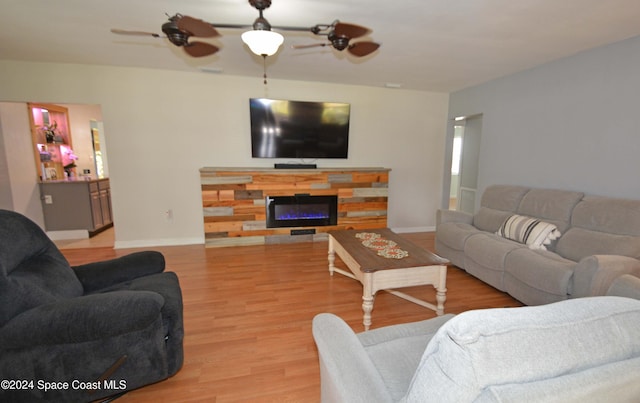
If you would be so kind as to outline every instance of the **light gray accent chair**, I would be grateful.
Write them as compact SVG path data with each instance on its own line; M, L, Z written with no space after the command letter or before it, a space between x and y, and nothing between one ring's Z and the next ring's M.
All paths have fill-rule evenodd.
M541 306L476 310L462 313L456 316L447 315L424 321L385 327L357 334L340 318L332 314L318 314L313 321L313 335L318 348L321 379L321 401L329 403L423 402L446 403L487 402L562 402L640 402L640 300L613 296L601 296L568 300Z
M580 192L551 189L540 189L509 185L492 185L483 192L479 209L474 215L458 211L438 210L435 246L437 253L474 276L528 305L539 305L579 297L604 295L615 279L623 274L630 274L640 277L640 201L591 196L586 196ZM527 246L496 234L501 225L513 214L535 218L555 225L562 235L545 249L531 249Z

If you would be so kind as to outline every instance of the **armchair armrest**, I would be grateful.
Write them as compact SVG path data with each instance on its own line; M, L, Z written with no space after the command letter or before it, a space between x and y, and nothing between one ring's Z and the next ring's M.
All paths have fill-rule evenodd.
M67 343L78 343L106 338L116 335L143 329L159 318L165 300L157 293L146 291L116 291L102 294L96 294L74 298L62 299L54 303L42 305L27 311L13 318L0 329L0 345L7 349L26 347L38 345L51 345Z
M440 223L453 222L465 223L471 225L473 224L473 215L462 211L450 210L438 209L436 213L436 223L437 227Z
M86 264L72 267L76 275L83 286L86 293L93 292L123 282L129 281L140 277L163 272L165 268L165 261L164 257L160 252L154 251L143 251L133 253L114 259Z
M573 280L573 290L571 294L571 298L606 295L608 290L615 279L625 274L634 274L640 277L640 260L629 257L617 255L594 255L583 258L574 269Z
M341 319L333 314L324 313L315 316L313 320L313 336L318 348L321 374L321 401L326 402L353 402L357 401L366 402L391 401L393 400L385 386L382 378L352 329Z

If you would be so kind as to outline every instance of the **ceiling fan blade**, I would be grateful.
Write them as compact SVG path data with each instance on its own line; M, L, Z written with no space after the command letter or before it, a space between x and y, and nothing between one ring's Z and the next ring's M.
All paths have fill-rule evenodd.
M191 42L183 46L186 53L193 57L202 57L210 55L215 53L220 49L216 46L208 43L202 42Z
M380 46L380 44L373 42L358 42L351 44L348 48L348 52L353 55L359 57L367 56L377 50Z
M199 19L194 18L189 16L183 16L177 20L177 25L178 29L188 32L194 36L199 37L207 38L220 36L217 30L211 24Z
M341 36L346 37L351 39L363 36L369 33L370 31L368 28L353 24L337 22L334 27L334 32L337 36Z
M322 47L327 46L332 44L328 43L314 43L316 44L298 45L292 45L291 47L294 49L306 49L316 47Z
M141 31L123 30L121 29L111 29L111 32L115 34L124 35L141 36L145 36L160 37L160 35L155 33Z

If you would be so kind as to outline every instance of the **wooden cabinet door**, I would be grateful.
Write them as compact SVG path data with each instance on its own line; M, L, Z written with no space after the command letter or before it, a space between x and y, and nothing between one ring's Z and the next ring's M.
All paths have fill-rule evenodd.
M90 197L92 217L93 219L93 230L99 229L99 228L103 227L104 223L102 211L101 204L100 192L91 192Z
M111 224L112 220L111 214L110 197L110 190L102 190L98 193L100 193L100 200L102 219L103 225Z

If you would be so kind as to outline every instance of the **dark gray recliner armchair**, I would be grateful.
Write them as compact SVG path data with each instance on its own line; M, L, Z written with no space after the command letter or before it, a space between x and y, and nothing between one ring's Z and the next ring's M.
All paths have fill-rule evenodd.
M0 401L49 401L86 402L117 394L168 378L181 368L183 361L183 311L181 291L176 273L164 272L165 262L163 255L153 251L138 252L111 260L71 267L56 246L36 224L16 212L0 210L0 380L10 380L14 384L4 384L0 391ZM56 389L44 390L55 385Z

